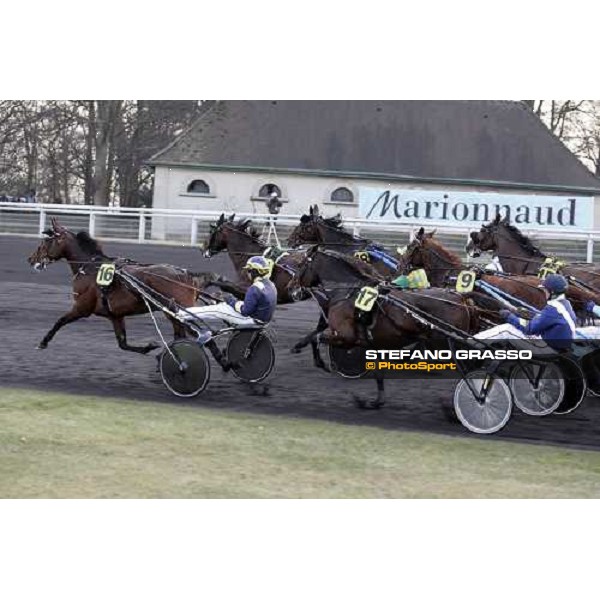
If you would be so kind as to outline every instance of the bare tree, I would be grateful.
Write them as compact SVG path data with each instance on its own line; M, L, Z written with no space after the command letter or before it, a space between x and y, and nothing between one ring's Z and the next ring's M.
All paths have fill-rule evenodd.
M114 133L120 113L122 101L112 100L108 101L100 100L97 103L96 115L97 113L96 127L95 150L95 159L93 183L94 185L94 205L109 205L114 153L112 147Z
M113 199L130 206L150 205L153 173L144 163L147 159L174 139L198 114L199 101L120 101L70 100L66 101L0 101L0 191L13 195L22 195L35 188L39 200L46 202L82 202L106 205Z

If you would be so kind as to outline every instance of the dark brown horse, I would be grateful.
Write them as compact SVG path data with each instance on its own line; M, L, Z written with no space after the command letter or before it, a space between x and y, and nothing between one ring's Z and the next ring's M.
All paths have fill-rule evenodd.
M290 247L294 248L304 244L318 244L320 248L329 249L346 254L362 251L374 250L380 253L384 252L383 248L379 247L370 240L356 235L344 229L340 215L328 218L320 217L318 205L310 206L309 214L301 217L300 222L292 231L289 236L287 242ZM372 265L377 272L384 277L388 277L394 274L397 267L395 260L388 256L386 260L373 260Z
M424 268L432 285L440 287L447 285L449 278L471 267L464 264L458 255L447 248L435 238L435 230L427 233L421 227L400 258L400 269L404 272L419 268ZM538 288L540 281L536 276L506 276L482 273L480 279L527 303L536 308L542 308L546 301L544 291Z
M445 286L449 276L455 276L461 271L470 267L462 262L459 256L448 249L434 237L435 231L426 234L422 227L409 245L400 259L401 269L407 271L417 268L423 268L426 272L431 283L435 286ZM482 280L512 296L519 299L540 310L546 303L545 293L539 287L541 282L536 275L496 275L489 273L483 273L479 276ZM572 303L575 310L581 314L585 313L585 304L589 299L600 303L600 293L572 282L568 289L567 296Z
M471 335L479 330L479 312L470 299L451 291L439 287L425 290L407 291L387 288L377 301L369 327L370 339L369 346L380 349L397 349L421 339L444 338L444 334L435 329L430 328L406 309L406 304L438 321ZM354 304L357 294L363 286L375 286L381 283L381 277L368 265L350 256L329 250L320 250L316 247L308 251L292 282L292 286L306 289L317 288L325 295L327 302L320 307L326 312L327 326L322 332L312 332L319 340L332 345L350 347L366 344L357 319L357 312ZM378 393L377 400L367 406L375 409L384 404L384 391L383 380L380 376L377 380Z
M466 249L468 254L476 257L485 252L489 252L500 258L503 268L507 272L521 275L526 274L537 274L547 255L534 245L529 238L522 234L516 226L510 224L509 219L497 216L493 221L481 227L480 232L471 232L471 238ZM600 290L600 268L591 263L570 263L560 270L564 276L571 276L593 288Z
M44 232L45 237L27 261L37 270L43 270L51 263L66 259L71 270L74 304L71 310L60 318L42 340L37 348L45 349L58 331L67 324L94 315L105 317L111 321L119 347L124 350L145 354L159 346L152 343L140 347L128 345L124 317L146 313L148 309L142 298L132 290L116 274L113 282L104 294L96 282L99 269L103 263L114 263L120 268L157 292L182 307L194 306L200 288L210 284L215 277L210 275L195 277L183 269L166 264L156 265L141 265L127 260L110 258L105 255L100 245L85 232L74 233L63 227L53 217L52 227ZM178 321L171 319L175 337L185 337L185 329Z
M211 224L209 236L204 246L204 256L209 258L220 252L227 250L228 254L239 277L239 286L244 291L249 287L250 283L242 270L248 258L257 255L263 255L269 248L260 238L260 234L251 226L251 219L241 219L235 222L235 214L227 218L222 214L216 223ZM293 298L289 291L288 287L298 265L304 255L303 251L284 254L275 264L271 278L277 289L279 304L289 303L301 298Z

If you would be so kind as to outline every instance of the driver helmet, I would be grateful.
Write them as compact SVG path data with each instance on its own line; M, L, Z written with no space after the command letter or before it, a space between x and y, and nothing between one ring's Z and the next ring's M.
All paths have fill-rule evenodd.
M560 294L565 293L568 287L568 283L566 279L563 275L557 274L549 274L544 280L541 286L547 290L552 294Z
M259 276L264 276L269 275L271 269L270 265L268 261L265 257L261 256L254 256L249 258L243 268L245 270L251 271L255 271Z

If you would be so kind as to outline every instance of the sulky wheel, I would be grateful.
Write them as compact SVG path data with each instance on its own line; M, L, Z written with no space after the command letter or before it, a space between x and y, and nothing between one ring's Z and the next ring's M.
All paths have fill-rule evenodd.
M511 370L509 383L515 405L526 414L534 416L542 416L550 414L556 410L563 400L565 392L565 380L563 372L557 363L550 362L545 363L518 364Z
M345 378L354 379L362 377L366 373L364 355L364 349L358 346L348 347L329 345L328 348L329 358L332 370Z
M480 434L489 434L497 432L505 426L510 417L512 409L512 399L510 389L504 380L496 376L487 374L484 370L477 370L469 373L457 383L454 393L454 410L459 420L469 431Z
M564 356L562 356L557 360L565 380L565 393L562 401L558 407L554 412L558 415L567 414L575 410L581 403L587 392L587 387L585 375L580 365L572 359Z
M229 339L226 351L228 360L232 365L231 370L238 379L248 383L260 382L270 375L275 363L275 352L271 341L263 330L237 330Z
M161 356L160 361L160 374L165 385L175 396L187 398L198 395L205 389L210 377L210 364L204 349L196 343L191 341L182 340L171 343Z

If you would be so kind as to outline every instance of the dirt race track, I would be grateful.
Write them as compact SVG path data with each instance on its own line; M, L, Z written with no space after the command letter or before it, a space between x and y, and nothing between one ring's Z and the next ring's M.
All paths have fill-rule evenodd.
M0 386L124 397L145 402L176 402L160 381L154 358L121 351L118 347L109 321L95 317L68 325L60 331L45 351L36 350L37 344L54 323L71 305L70 283L71 275L65 263L51 265L45 273L35 274L25 260L38 244L36 239L0 236L0 331L2 343L0 358ZM386 381L387 405L381 411L360 411L354 405L352 396L375 397L374 381L350 381L314 369L309 349L299 355L291 355L288 348L317 322L318 311L310 301L297 304L278 307L274 325L277 333L276 366L268 381L268 395L252 395L251 389L213 366L211 383L194 404L227 410L314 418L353 424L366 424L388 429L429 431L454 435L471 435L458 424L446 421L441 409L441 398L452 393L454 383L449 381L400 380ZM516 408L505 430L487 439L508 439L600 449L600 400L589 395L577 411L570 415L535 418L521 414ZM198 271L209 270L232 276L229 258L218 256L209 261L202 258L200 252L187 248L106 243L105 250L111 256L125 256L145 262L166 262ZM126 319L129 341L134 344L158 339L148 315ZM171 336L170 326L161 316L159 320L165 333Z

